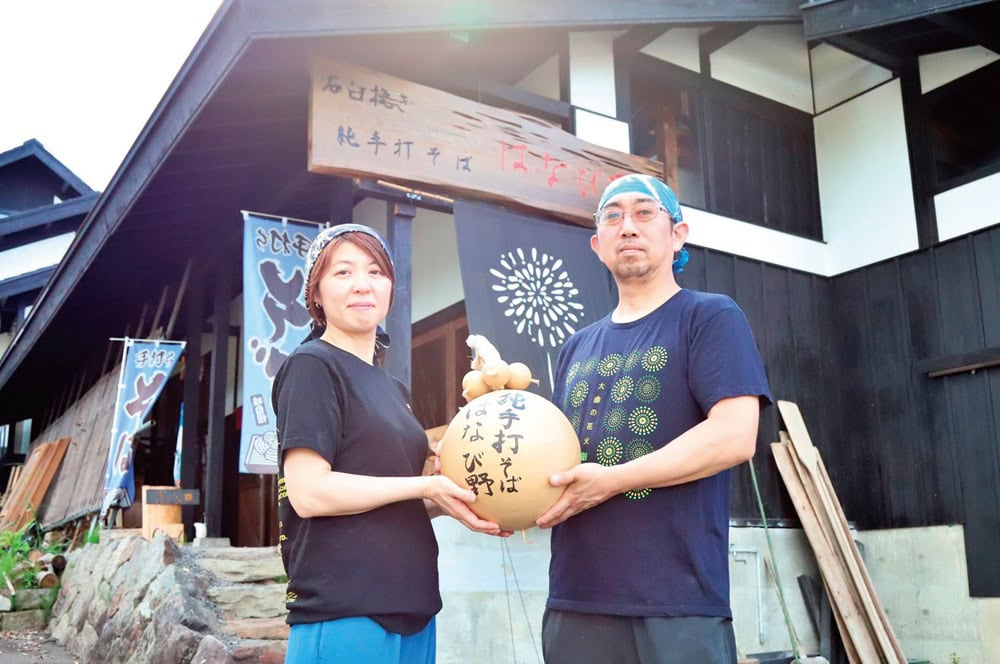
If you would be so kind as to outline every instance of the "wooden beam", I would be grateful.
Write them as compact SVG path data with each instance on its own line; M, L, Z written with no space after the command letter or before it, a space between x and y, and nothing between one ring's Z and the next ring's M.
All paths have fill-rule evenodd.
M225 413L226 403L229 327L229 317L231 301L230 275L233 270L230 252L225 250L215 270L213 308L213 343L210 375L204 499L206 529L208 537L221 537L224 493Z
M669 26L659 25L651 25L650 24L629 28L625 33L614 40L613 47L615 54L617 65L617 58L621 56L626 56L637 53L643 48L663 35L669 28Z
M549 27L586 28L604 28L654 23L699 24L733 21L762 23L801 22L800 0L674 0L667 2L575 0L570 12L564 2L540 2L536 0L511 0L487 3L480 0L458 0L444 4L433 0L413 0L405 3L364 0L343 0L333 3L316 0L290 4L275 4L266 0L252 0L240 4L240 9L253 20L253 33L262 37L289 35L318 37L351 34L516 28L535 29Z
M911 182L917 228L918 246L922 249L934 246L939 240L936 216L936 207L934 198L936 191L936 168L931 140L926 102L921 90L920 73L917 60L915 59L899 68L901 97L910 168Z
M702 74L707 76L711 74L711 54L735 40L753 28L755 24L744 23L740 24L728 24L717 27L699 36L699 55Z
M453 199L445 196L426 192L400 185L384 180L367 180L355 179L355 187L364 196L394 203L413 204L420 207L450 214L453 209Z
M203 309L203 273L199 271L193 274L188 286L188 291L185 304L186 332L186 345L184 353L183 387L184 421L182 433L181 487L189 490L202 487L201 471L202 441L199 430L199 424L201 417L200 388ZM194 522L201 520L194 506L183 506L182 511L182 518L185 528L185 541L194 541Z
M821 2L814 0L800 5L806 40L821 39L834 35L840 35L892 24L984 3L992 0L882 0L875 2L868 0L842 0Z
M985 368L1000 366L1000 346L975 351L949 355L917 362L915 366L919 373L926 373L929 378L934 378L958 373L973 372Z
M387 206L387 216L388 242L393 251L395 276L394 293L394 303L387 320L387 331L390 336L391 344L386 357L386 369L400 380L409 389L411 385L412 317L412 249L413 221L417 209L411 204L394 203Z
M972 44L977 44L1000 54L1000 37L995 31L991 32L983 30L950 14L938 14L927 17L927 20L942 29Z
M845 35L835 35L823 40L829 44L850 54L894 72L898 71L905 63L899 57L871 45L859 39Z

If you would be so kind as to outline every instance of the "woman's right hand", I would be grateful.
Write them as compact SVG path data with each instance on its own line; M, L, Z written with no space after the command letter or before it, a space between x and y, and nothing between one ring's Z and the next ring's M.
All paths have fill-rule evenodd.
M423 477L426 483L424 498L431 501L438 506L442 513L452 517L464 524L468 529L481 533L500 536L507 536L512 534L508 531L503 531L496 522L481 519L470 509L469 504L475 502L477 496L472 490L460 487L448 477L443 475L432 475Z

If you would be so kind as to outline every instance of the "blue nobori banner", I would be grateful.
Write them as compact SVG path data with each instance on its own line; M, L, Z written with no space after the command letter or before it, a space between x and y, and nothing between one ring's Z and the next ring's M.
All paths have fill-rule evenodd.
M138 340L125 338L115 408L114 421L111 432L111 441L107 461L101 514L105 516L111 507L125 508L133 504L135 493L135 480L133 470L134 436L143 429L143 424L182 354L185 344L181 341L153 340Z
M244 212L243 293L244 297L243 374L241 433L239 471L245 473L277 473L278 446L275 417L270 398L273 379L282 363L292 351L309 333L311 319L305 305L304 292L305 281L304 262L309 246L320 230L320 225Z

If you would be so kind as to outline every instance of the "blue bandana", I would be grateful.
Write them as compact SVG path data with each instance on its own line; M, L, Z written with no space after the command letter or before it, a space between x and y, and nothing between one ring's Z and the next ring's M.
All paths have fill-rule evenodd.
M658 201L676 223L682 221L683 217L678 198L672 189L660 180L651 176L642 174L629 174L614 180L605 188L598 205L598 211L602 210L612 198L624 193L642 194ZM673 271L680 274L688 262L689 256L687 249L682 247L672 265Z
M648 175L640 174L629 174L614 180L605 188L598 205L598 211L602 210L612 198L624 193L643 194L660 202L674 221L678 222L683 220L678 198L671 188L658 179Z

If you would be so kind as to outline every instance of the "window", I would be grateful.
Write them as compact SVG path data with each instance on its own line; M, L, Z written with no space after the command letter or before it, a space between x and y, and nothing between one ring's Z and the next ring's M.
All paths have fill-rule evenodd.
M640 54L632 67L629 81L634 152L664 162L668 183L675 188L683 204L776 230L822 240L812 115Z

